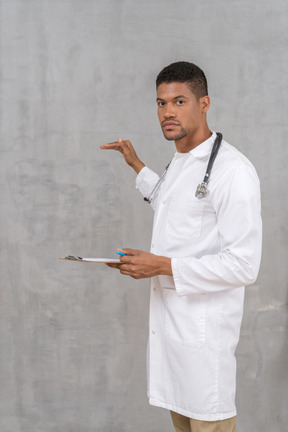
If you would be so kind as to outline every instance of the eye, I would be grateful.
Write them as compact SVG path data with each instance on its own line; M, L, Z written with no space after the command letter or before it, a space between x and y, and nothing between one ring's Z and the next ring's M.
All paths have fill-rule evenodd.
M161 101L158 101L157 103L158 107L164 107L165 106L165 102Z
M185 103L185 101L180 99L181 100L177 100L176 104L179 105L184 105Z

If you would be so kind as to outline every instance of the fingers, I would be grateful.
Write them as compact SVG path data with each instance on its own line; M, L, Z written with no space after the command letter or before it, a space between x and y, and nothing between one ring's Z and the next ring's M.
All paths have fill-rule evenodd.
M120 257L120 262L123 264L128 264L130 265L137 264L139 260L138 258L141 253L143 254L143 251L131 249L121 249L121 252L123 252L127 255L121 256Z
M117 264L119 263L105 263L105 265L107 265L109 267L117 269L121 269L120 268L122 264L121 263Z
M108 149L120 151L122 154L127 148L131 148L132 146L130 141L128 140L123 140L120 136L117 141L110 143L105 144L100 146L101 149L105 149L110 150Z
M132 277L134 279L140 279L141 277L137 275L127 271L122 270L119 272L123 275Z
M134 270L133 266L126 264L122 264L120 268L120 272L122 275L129 276L135 279L138 279L139 277L138 273Z
M134 148L129 140L123 140L120 136L117 141L112 143L108 143L100 146L101 149L114 150L119 151L123 156L127 164L133 168L137 174L138 174L145 165L138 157L136 153Z
M131 267L129 265L122 263L116 264L118 263L105 263L108 267L120 270L120 272L121 274L133 277L133 272L131 272Z
M135 152L133 147L130 141L128 140L123 140L122 138L118 138L118 144L121 149L121 153L123 154L125 158L130 157L132 156L130 155L134 155Z
M100 146L101 149L105 149L109 150L109 149L113 150L117 150L120 151L121 149L121 148L118 143L114 142L116 143L111 143L105 144Z
M143 276L138 272L137 271L137 267L134 266L129 262L126 261L130 259L133 259L133 257L121 257L121 263L117 264L118 263L105 263L107 266L116 269L118 269L122 275L129 276L135 279L139 279ZM125 262L122 262L122 258L126 260Z
M141 262L146 255L151 255L141 250L137 250L128 248L118 249L116 250L127 254L119 257L121 263L106 263L107 266L118 269L120 273L124 275L129 276L135 279L139 279L144 277L148 277L150 276L145 274L148 272L143 271L143 262ZM145 271L145 265L144 268Z
M100 149L114 150L121 151L119 152L123 153L123 149L121 144L117 141L118 142L108 143L100 146Z

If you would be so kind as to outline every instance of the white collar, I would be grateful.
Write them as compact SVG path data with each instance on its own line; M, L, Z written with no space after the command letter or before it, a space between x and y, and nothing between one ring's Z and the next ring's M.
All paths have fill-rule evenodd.
M212 131L212 135L206 140L190 151L189 153L192 155L196 158L200 158L205 157L211 153L212 147L215 140L217 136L215 131Z

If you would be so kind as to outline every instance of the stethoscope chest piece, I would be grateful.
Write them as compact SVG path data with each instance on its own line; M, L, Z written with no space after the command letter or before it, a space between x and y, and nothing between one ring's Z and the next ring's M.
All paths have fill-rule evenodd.
M222 134L218 132L216 134L216 138L213 145L212 152L211 152L208 164L204 178L201 184L199 184L196 190L195 196L200 199L204 197L206 195L207 191L208 181L209 183L211 171L216 157L218 153L222 140Z
M196 190L195 197L201 198L205 196L207 192L207 188L208 184L207 182L201 182L203 183L199 184Z

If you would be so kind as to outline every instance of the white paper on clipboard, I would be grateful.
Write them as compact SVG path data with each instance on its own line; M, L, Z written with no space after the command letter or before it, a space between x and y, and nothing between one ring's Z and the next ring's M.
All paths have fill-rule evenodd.
M74 256L69 255L69 256L59 258L59 259L64 260L75 262L81 262L100 263L115 263L119 264L120 262L120 260L116 258L85 258Z

